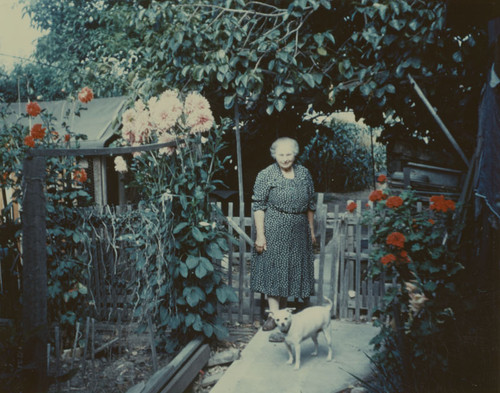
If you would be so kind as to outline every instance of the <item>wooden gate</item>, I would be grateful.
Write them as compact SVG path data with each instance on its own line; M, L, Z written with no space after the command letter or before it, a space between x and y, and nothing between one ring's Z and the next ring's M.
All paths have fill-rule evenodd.
M370 260L369 227L361 223L362 205L361 201L357 201L357 210L352 213L347 212L345 206L324 204L324 194L319 194L315 219L315 231L318 242L315 251L315 294L311 299L312 304L321 304L324 295L334 302L334 317L355 320L370 319L375 309L379 306L384 294L384 286L382 280L374 280L368 275ZM249 322L262 317L267 303L262 295L253 293L250 288L251 254L254 236L253 216L240 218L234 215L234 205L228 202L225 212L219 203L218 207L228 224L229 232L239 238L239 245L231 247L226 258L220 262L220 269L225 274L227 283L235 289L238 297L238 303L220 309L223 316L229 321Z

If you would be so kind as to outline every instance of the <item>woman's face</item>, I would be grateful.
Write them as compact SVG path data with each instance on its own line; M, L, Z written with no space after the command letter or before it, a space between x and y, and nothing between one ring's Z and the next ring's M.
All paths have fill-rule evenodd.
M289 170L292 166L294 162L295 158L293 151L293 147L291 143L279 143L276 148L275 153L275 157L276 161L282 170Z

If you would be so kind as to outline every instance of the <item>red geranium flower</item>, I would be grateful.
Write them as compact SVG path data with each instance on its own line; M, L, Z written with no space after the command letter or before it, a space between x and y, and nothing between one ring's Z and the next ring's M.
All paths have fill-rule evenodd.
M406 250L402 250L399 255L400 258L403 262L408 263L410 262L410 260Z
M76 182L84 183L87 179L87 174L85 170L86 169L78 169L73 172L73 180L78 181Z
M382 183L382 184L386 182L387 178L386 175L382 174L378 176L377 181L377 182Z
M386 202L386 206L390 208L396 208L400 207L403 203L403 199L401 197L397 196L392 196L388 198Z
M405 237L402 233L398 232L393 232L387 236L386 240L386 244L394 246L398 248L404 248Z
M31 134L28 134L24 139L24 144L32 148L36 147L35 146L35 140Z
M71 137L70 134L65 134L64 138L65 142L69 142Z
M385 194L380 190L375 190L371 192L369 196L369 200L373 202L379 201L387 198L387 195Z
M396 259L395 255L391 254L388 254L384 256L380 260L383 265L387 265L388 264L396 261Z
M433 225L434 225L435 221L435 219L434 221L431 217L428 221L430 223Z
M83 103L87 103L91 101L94 97L92 90L88 87L84 87L79 93L78 95L78 99Z
M352 213L356 210L357 206L358 205L354 202L351 202L347 205L346 209L351 213Z
M455 210L455 202L452 200L448 200L442 195L437 196L435 195L430 198L431 203L430 208L431 210L435 210L439 212L443 212L445 213L449 210Z
M36 102L28 102L26 106L26 110L28 114L29 115L35 117L39 115L41 111L41 109L38 103Z
M45 137L45 132L46 128L43 128L42 125L43 124L37 123L35 124L34 124L31 130L31 136L35 139L43 139L44 135Z

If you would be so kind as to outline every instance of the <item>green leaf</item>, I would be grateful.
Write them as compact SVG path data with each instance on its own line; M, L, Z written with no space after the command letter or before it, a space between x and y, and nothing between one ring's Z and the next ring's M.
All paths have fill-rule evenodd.
M189 269L193 269L198 266L200 261L199 257L193 256L194 255L189 255L186 260L186 264Z
M203 332L205 336L209 338L213 335L214 331L213 326L207 323L204 323L203 326Z
M187 278L189 273L188 268L186 264L181 262L179 265L179 271L182 277Z
M199 242L203 242L205 238L205 235L197 228L199 227L193 227L191 231L194 238Z
M183 229L189 225L189 223L187 222L182 222L178 224L177 224L173 231L173 234L178 234Z
M188 327L192 325L195 321L196 319L196 315L192 313L189 313L186 317L185 321L185 325Z
M302 77L305 82L312 88L315 86L315 82L313 76L310 74L302 74Z
M207 269L206 271L205 267L201 264L196 267L195 272L196 277L200 279L204 278L207 274Z
M424 285L423 287L425 291L432 292L437 288L437 284L433 281L427 281Z
M224 99L224 105L225 109L231 109L233 107L235 98L235 95L230 95L232 96L226 96Z
M213 242L212 240L206 247L206 251L208 255L212 258L221 260L224 256L217 242Z

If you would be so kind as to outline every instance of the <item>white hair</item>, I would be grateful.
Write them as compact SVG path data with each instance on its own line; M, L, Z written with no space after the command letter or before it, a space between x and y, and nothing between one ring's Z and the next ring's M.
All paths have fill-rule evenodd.
M295 139L287 137L281 137L279 138L273 142L270 148L270 152L273 159L276 159L276 150L278 146L278 145L286 143L290 144L292 148L294 157L295 156L297 156L299 152L299 145L297 141Z

